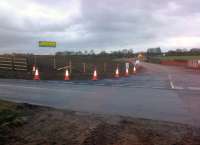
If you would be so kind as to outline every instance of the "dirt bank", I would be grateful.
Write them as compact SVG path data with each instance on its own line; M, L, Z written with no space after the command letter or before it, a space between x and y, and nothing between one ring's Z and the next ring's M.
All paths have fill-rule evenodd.
M1 101L0 104L0 129L1 127L0 136L0 145L11 145L200 145L200 129L192 127L187 125L165 122L125 117L116 116L96 115L92 114L69 111L58 110L50 108L30 105L26 104L17 104Z

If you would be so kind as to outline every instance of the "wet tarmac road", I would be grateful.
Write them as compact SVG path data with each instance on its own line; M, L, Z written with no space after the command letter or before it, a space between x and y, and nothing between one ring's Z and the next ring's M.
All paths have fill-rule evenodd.
M54 107L58 108L67 109L85 112L122 115L150 119L169 121L191 124L200 126L200 90L198 90L198 85L200 81L199 73L188 72L188 70L181 68L168 67L152 64L143 63L144 69L141 73L130 77L118 79L110 79L95 81L74 81L70 82L58 81L39 81L17 80L12 80L0 79L0 98L20 102L24 102Z

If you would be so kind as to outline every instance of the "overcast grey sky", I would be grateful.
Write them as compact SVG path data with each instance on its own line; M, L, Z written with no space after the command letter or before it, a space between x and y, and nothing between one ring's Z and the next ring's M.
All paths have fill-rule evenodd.
M165 50L173 48L183 48L200 47L200 0L118 0L0 0L0 53L9 52L24 52L47 53L55 51L74 50L89 50L93 49L98 51L105 50L115 50L127 48L128 49L132 48L136 51L142 51L149 47L155 47L159 46L165 49ZM37 44L39 40L49 40L56 41L58 44L57 48L39 48Z

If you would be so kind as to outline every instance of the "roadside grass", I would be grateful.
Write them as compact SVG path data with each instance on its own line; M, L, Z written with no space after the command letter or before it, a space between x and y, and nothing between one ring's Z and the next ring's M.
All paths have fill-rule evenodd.
M17 106L13 103L12 103L5 101L0 100L0 145L2 145L6 143L9 139L9 136L12 131L13 128L21 126L23 123L23 118L22 120L23 114L23 113L17 110Z
M188 56L184 55L186 56L161 56L157 57L158 59L163 60L189 60L196 59L200 59L200 55Z
M7 109L15 109L16 107L17 106L13 103L6 101L0 100L0 111Z

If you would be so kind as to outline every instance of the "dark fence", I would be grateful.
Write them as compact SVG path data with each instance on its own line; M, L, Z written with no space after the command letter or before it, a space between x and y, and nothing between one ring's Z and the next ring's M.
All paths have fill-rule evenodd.
M189 60L187 64L188 67L191 68L196 69L200 69L200 60Z
M105 56L99 56L91 55L85 56L73 55L75 56L53 55L1 55L0 58L0 77L3 78L14 78L31 79L33 78L33 74L32 69L34 64L37 68L38 68L40 73L41 79L46 79L50 80L52 79L61 80L63 79L66 68L69 68L71 79L90 79L94 70L94 68L96 68L100 78L109 78L114 76L115 69L118 67L122 75L124 75L125 71L125 63L121 61L114 61L115 57ZM134 69L132 64L130 64L130 65L130 70Z
M28 70L27 63L27 58L25 57L19 57L12 55L1 55L0 58L0 69L2 70L6 70L21 71L26 71Z

